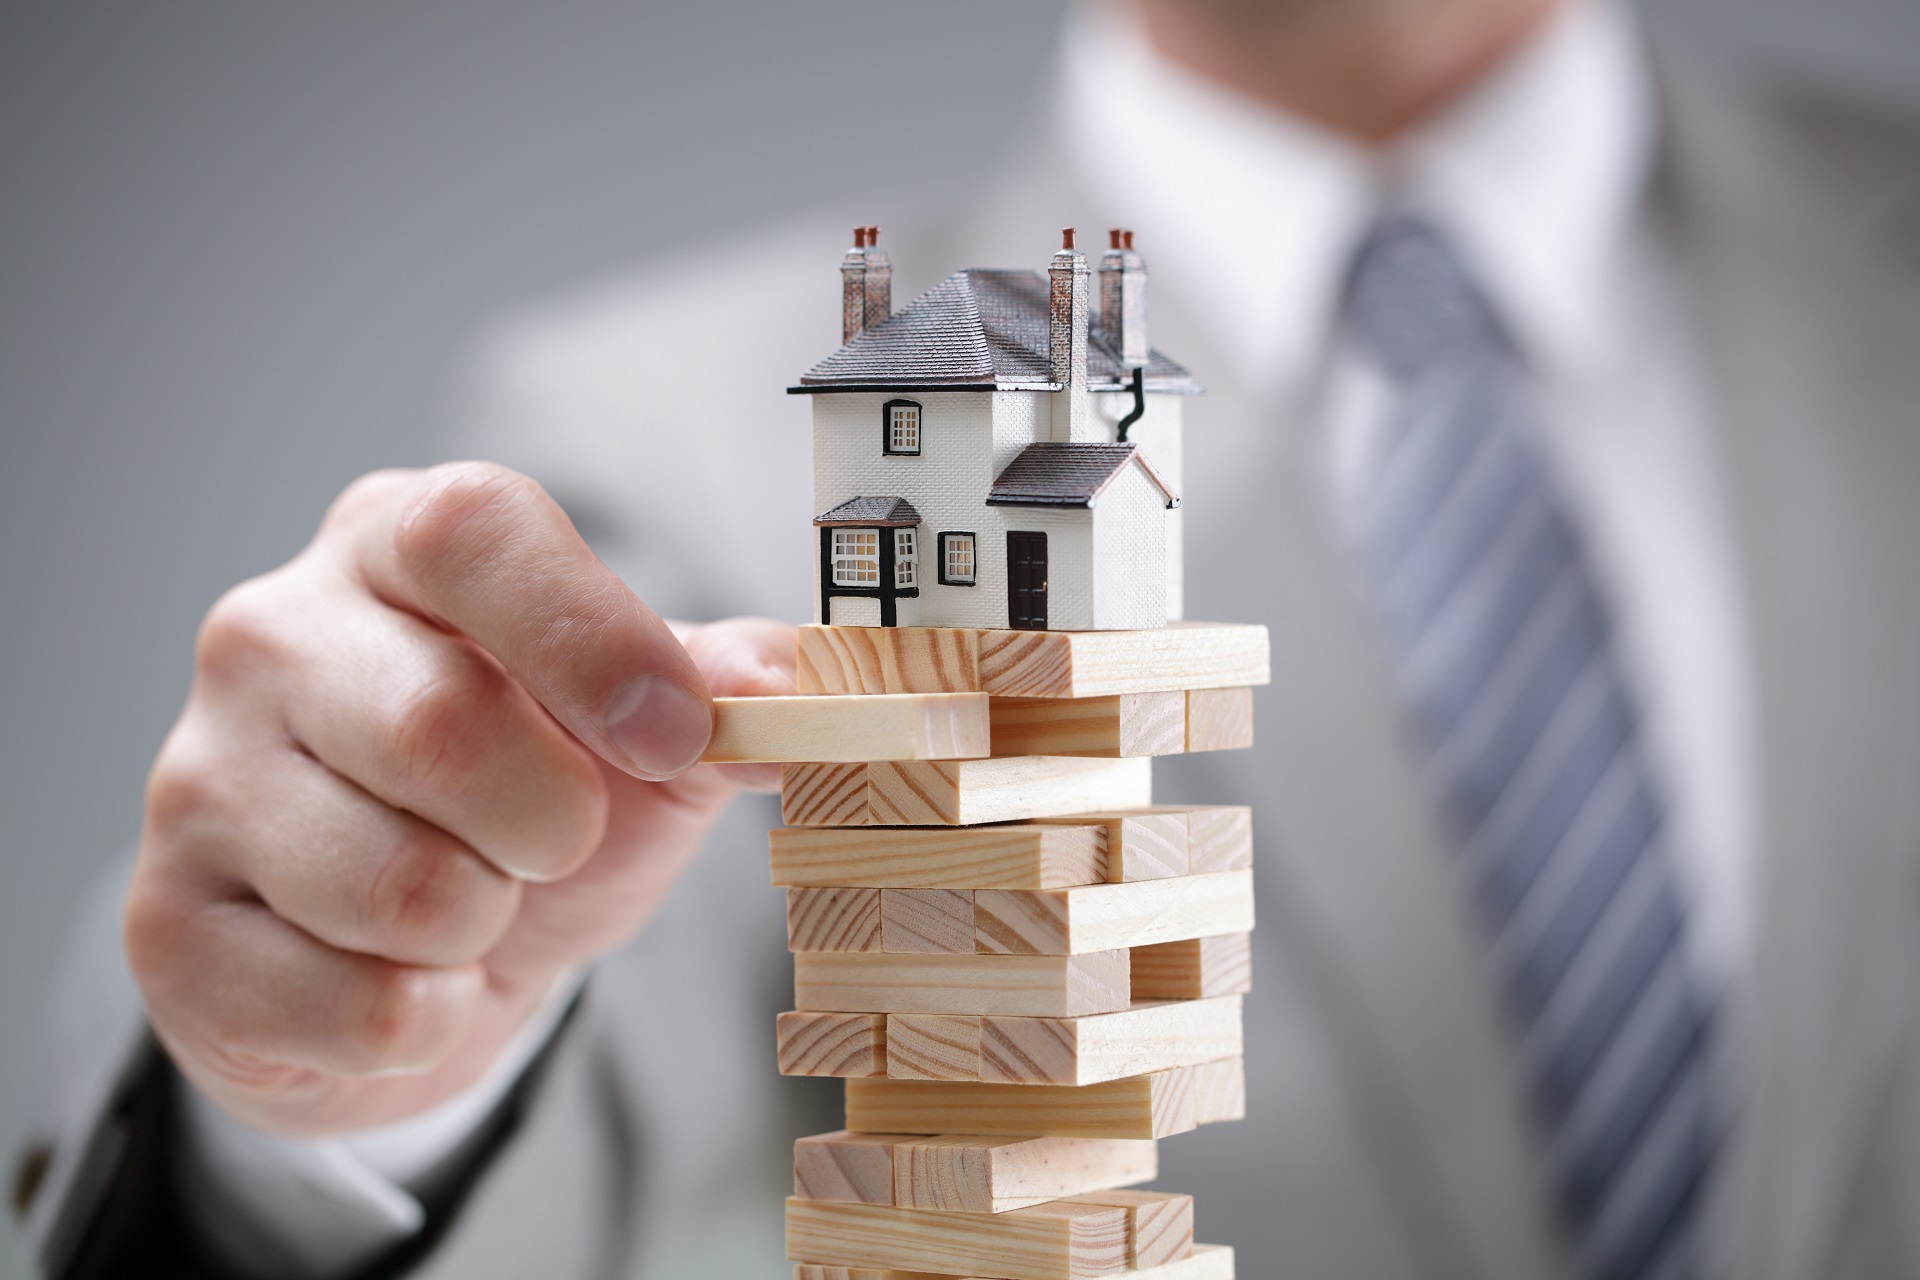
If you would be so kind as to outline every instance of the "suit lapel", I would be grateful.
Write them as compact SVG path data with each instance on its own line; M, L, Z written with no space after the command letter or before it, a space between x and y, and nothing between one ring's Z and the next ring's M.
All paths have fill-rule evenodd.
M1915 550L1920 544L1912 484L1920 469L1914 405L1920 402L1920 324L1909 263L1871 252L1878 243L1867 197L1875 167L1846 169L1858 132L1837 131L1824 146L1814 127L1716 90L1694 67L1661 67L1672 133L1664 193L1694 292L1713 409L1740 549L1756 683L1762 860L1760 924L1752 986L1742 999L1747 1092L1722 1168L1720 1206L1736 1275L1788 1277L1819 1273L1910 1014L1915 951L1913 790L1916 782Z

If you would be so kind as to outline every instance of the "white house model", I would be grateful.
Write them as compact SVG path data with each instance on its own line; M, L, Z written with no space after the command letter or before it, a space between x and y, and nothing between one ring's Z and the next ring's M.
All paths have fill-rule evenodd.
M843 262L843 347L807 372L790 392L813 396L818 621L835 625L1096 630L1158 628L1181 613L1181 397L1201 390L1187 371L1146 344L1146 265L1131 248L1131 233L1115 232L1100 267L1099 315L1094 318L1089 267L1068 230L1044 277L1035 271L974 269L957 272L897 313L890 312L890 268L874 228L860 228Z

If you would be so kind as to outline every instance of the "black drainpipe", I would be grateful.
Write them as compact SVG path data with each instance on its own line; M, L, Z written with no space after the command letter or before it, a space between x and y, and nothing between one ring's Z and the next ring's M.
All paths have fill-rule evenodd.
M1134 400L1133 409L1118 423L1117 436L1118 442L1127 443L1129 428L1144 415L1143 367L1136 366L1132 371L1131 388Z

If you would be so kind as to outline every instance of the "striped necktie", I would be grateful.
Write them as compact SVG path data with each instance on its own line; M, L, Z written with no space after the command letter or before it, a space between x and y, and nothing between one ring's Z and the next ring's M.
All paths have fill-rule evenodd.
M1668 847L1668 826L1609 634L1607 611L1544 456L1522 362L1448 243L1426 222L1398 214L1380 223L1358 250L1349 280L1346 321L1356 350L1393 388L1381 456L1347 512L1358 567L1410 718L1452 819L1529 1069L1576 1274L1588 1280L1700 1274L1699 1207L1717 1136L1709 1067L1713 1010L1696 985L1683 944L1686 918Z

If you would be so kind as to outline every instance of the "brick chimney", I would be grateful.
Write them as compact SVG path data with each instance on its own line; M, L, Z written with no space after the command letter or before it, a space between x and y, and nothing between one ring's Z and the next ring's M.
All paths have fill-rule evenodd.
M879 229L876 225L854 228L854 246L843 256L843 344L865 329L889 319L891 267L887 255L878 248Z
M1050 320L1049 331L1052 380L1063 387L1055 402L1058 407L1064 398L1065 422L1056 407L1052 433L1053 439L1082 440L1089 438L1091 415L1087 388L1090 274L1086 257L1075 248L1075 229L1063 228L1061 249L1053 256L1049 269L1050 293Z
M1149 355L1146 330L1148 274L1144 260L1133 248L1133 231L1117 228L1110 231L1110 247L1103 256L1100 268L1100 327L1107 343L1129 367L1145 366Z

